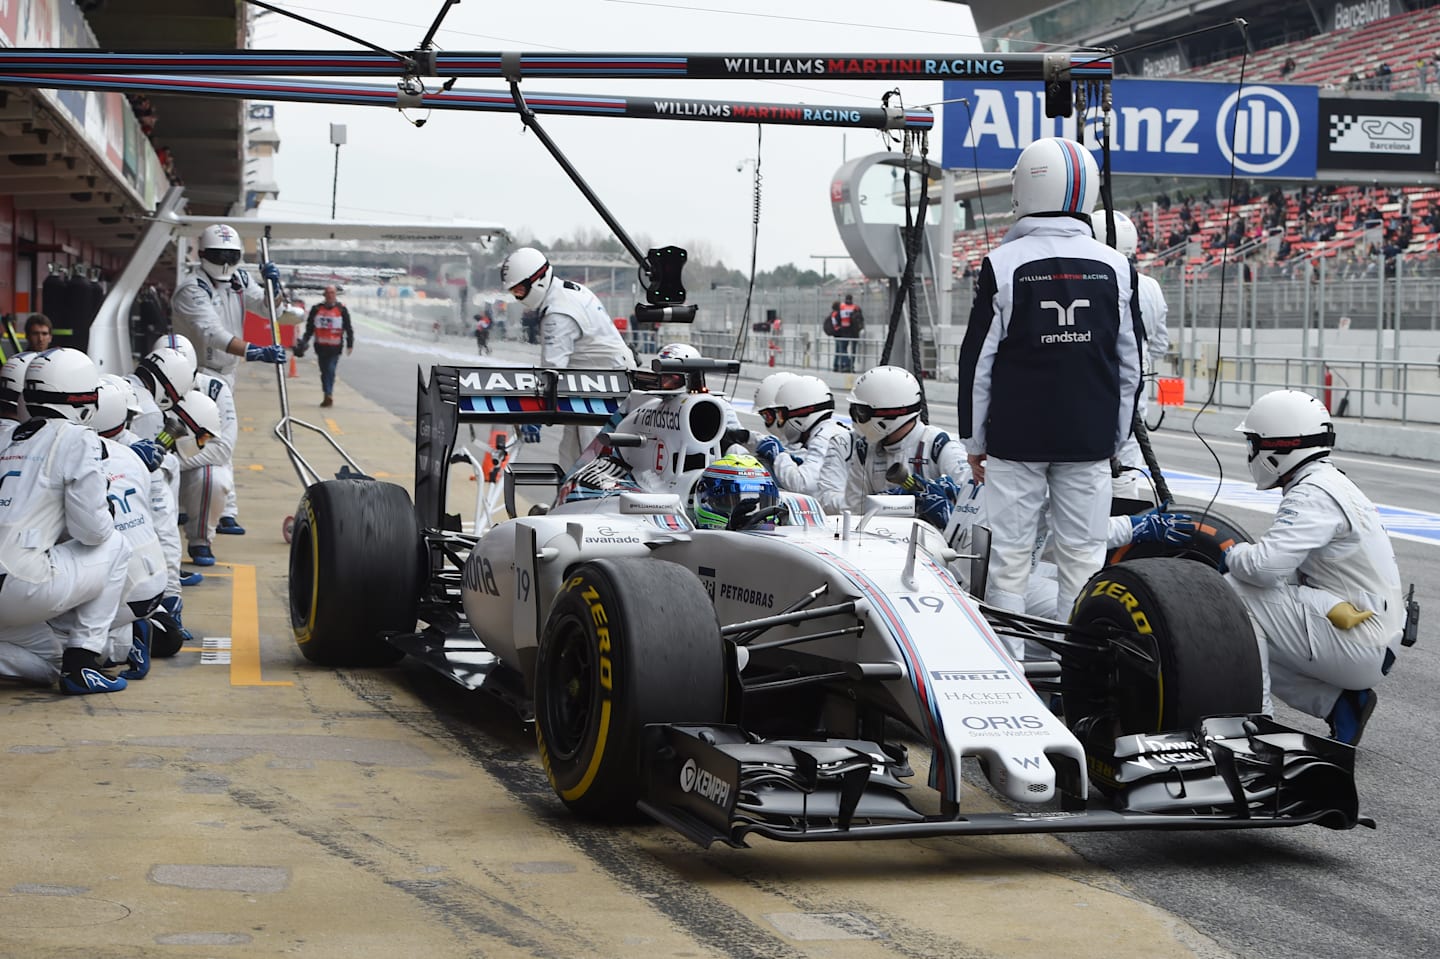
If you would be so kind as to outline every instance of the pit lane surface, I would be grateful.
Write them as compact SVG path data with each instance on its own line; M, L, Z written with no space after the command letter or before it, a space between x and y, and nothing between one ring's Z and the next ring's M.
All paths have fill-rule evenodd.
M1240 955L1274 957L1432 956L1439 937L1431 920L1440 870L1432 851L1439 847L1435 817L1428 814L1440 776L1439 715L1435 685L1440 607L1440 543L1424 534L1439 528L1440 464L1356 454L1336 454L1336 461L1376 502L1405 512L1405 528L1392 539L1405 582L1415 581L1422 612L1419 646L1406 650L1385 685L1356 763L1363 812L1376 818L1380 828L1339 833L1316 828L1225 834L1164 833L1065 837L1064 842L1143 897ZM1162 468L1184 476L1173 484L1181 501L1196 507L1208 502L1221 475L1226 480L1215 505L1257 535L1269 525L1277 495L1256 493L1245 469L1243 442L1211 438L1207 446L1189 431L1189 418L1172 410L1153 440ZM403 335L373 326L366 335L407 344L404 348L451 363L532 364L533 349L495 340L493 356L475 358L472 342L456 336L435 344L409 344ZM408 377L383 376L357 353L355 366L341 372L383 406L414 418ZM955 427L954 385L929 384L933 423ZM731 391L746 425L758 429L758 420L746 412L759 376L743 376ZM1322 733L1324 723L1280 707L1279 719ZM548 434L537 457L553 449Z

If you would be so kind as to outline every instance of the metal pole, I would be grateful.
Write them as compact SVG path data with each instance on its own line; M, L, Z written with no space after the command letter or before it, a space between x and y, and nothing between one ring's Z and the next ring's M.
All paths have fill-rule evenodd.
M1319 277L1317 315L1317 340L1316 355L1323 364L1324 358L1324 347L1326 292L1326 268L1327 258L1322 255L1319 261Z
M1302 280L1304 284L1302 314L1302 347L1301 356L1306 360L1306 385L1310 386L1309 373L1310 365L1309 342L1312 302L1311 284L1314 267L1312 261L1306 260Z
M336 216L336 205L338 193L338 160L340 149L340 144L336 143L335 148L332 182L332 196L331 219L334 220Z

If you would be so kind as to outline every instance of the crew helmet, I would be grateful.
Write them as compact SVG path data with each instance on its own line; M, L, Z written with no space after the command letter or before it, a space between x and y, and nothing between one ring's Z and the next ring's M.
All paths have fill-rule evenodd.
M0 368L0 414L17 416L23 418L21 404L26 370L32 359L40 354L35 351L23 351L7 359Z
M657 359L684 360L701 358L702 354L697 348L687 343L676 342L667 344L658 351Z
M1091 214L1098 199L1100 183L1098 168L1092 155L1079 142L1063 137L1050 137L1034 141L1022 151L1012 171L1012 203L1016 217L1042 213Z
M198 355L192 341L186 336L171 332L158 337L152 347L152 352L164 348L171 348L177 350L189 358L192 363L198 367Z
M500 272L501 287L508 291L527 309L537 309L544 301L553 278L551 267L547 257L537 249L530 247L522 247L512 252L502 264Z
M1258 489L1265 490L1278 485L1282 478L1303 464L1328 455L1336 442L1331 414L1317 398L1299 390L1279 390L1262 395L1252 406L1235 430L1245 434L1248 442L1248 465Z
M189 390L171 412L195 441L198 446L204 446L207 440L221 433L221 419L218 407L210 397L200 390Z
M791 442L799 442L812 427L825 418L832 416L835 407L832 390L819 376L801 375L780 385L776 398L776 404L780 410L778 418L784 432L784 438Z
M1125 214L1119 211L1113 213L1116 229L1116 237L1114 248L1125 257L1134 257L1138 248L1138 234L1134 222ZM1092 224L1097 241L1109 245L1105 208L1101 208L1092 215Z
M26 370L22 397L30 416L65 419L82 426L88 424L95 414L98 400L99 372L95 364L84 352L71 348L56 348L41 352L32 359Z
M198 242L198 256L201 270L217 282L224 282L230 279L243 258L243 244L237 230L225 224L214 224L205 228L200 234Z
M873 444L883 442L898 430L919 418L922 406L920 384L908 370L894 366L879 366L862 373L855 381L849 400L849 415L857 431Z
M163 347L142 358L136 370L136 375L151 393L160 409L167 411L174 407L186 393L195 388L196 364L178 349Z
M693 512L696 525L703 529L731 529L732 520L749 516L761 517L770 515L780 502L779 490L769 472L759 460L749 454L731 454L711 463L696 482L693 499Z
M113 374L101 374L97 396L97 412L88 425L102 436L113 437L127 426L133 415L139 412L139 405L130 382L124 378Z
M776 400L779 388L785 383L800 376L787 370L770 374L763 378L757 387L754 397L754 412L761 417L768 431L777 436L778 404Z

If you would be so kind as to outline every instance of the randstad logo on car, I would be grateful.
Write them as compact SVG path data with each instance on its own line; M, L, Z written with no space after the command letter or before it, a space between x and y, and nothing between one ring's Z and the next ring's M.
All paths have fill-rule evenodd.
M1293 85L1245 85L1179 80L1115 80L1111 121L1111 164L1116 174L1229 176L1232 162L1240 175L1293 178L1314 178L1317 163L1318 93L1316 87ZM988 84L983 81L950 81L945 84L943 163L947 168L1010 170L1024 147L1041 137L1062 136L1078 139L1076 117L1048 118L1044 115L1044 91L1039 83ZM1100 156L1101 114L1094 103L1086 115L1084 143Z

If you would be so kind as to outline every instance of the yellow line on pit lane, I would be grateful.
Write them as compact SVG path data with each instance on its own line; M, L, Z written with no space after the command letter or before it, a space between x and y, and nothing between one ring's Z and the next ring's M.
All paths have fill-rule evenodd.
M292 681L266 681L261 674L260 637L258 619L258 591L255 565L245 564L224 564L230 567L232 578L231 649L230 680L231 686L293 686Z

